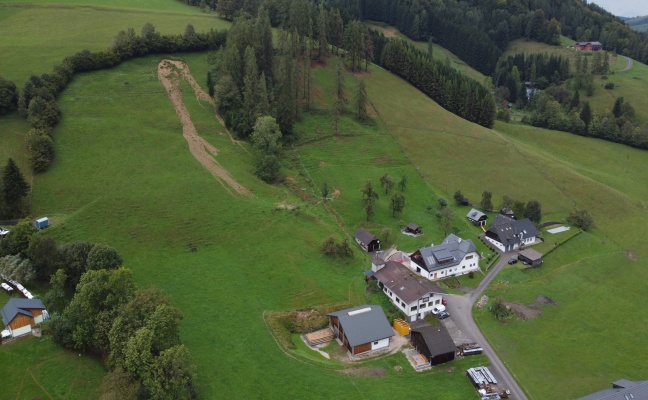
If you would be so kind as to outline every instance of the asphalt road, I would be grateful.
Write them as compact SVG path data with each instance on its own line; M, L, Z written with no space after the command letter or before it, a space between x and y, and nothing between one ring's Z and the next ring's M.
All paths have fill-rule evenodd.
M508 252L503 254L497 264L490 270L485 278L475 289L463 296L457 295L446 295L448 302L446 307L451 315L451 318L459 330L461 330L464 336L473 340L481 346L491 363L490 369L498 381L498 386L506 388L511 391L511 398L517 400L527 400L528 398L506 367L506 365L499 358L477 326L472 315L472 308L474 303L478 301L484 291L499 272L507 263L511 258L517 255L517 252Z

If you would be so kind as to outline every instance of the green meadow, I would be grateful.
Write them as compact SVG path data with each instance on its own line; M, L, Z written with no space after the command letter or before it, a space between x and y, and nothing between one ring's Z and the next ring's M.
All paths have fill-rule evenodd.
M413 371L401 353L361 364L375 373L354 369L341 374L342 364L330 362L298 343L293 351L276 343L263 317L265 312L294 310L327 304L366 303L363 274L370 262L350 237L360 225L381 234L385 245L395 244L406 251L441 241L445 235L435 217L439 196L450 200L457 189L477 205L484 190L491 190L496 207L504 194L519 200L539 200L546 220L564 219L573 208L587 208L597 224L592 232L580 234L550 253L541 268L525 272L516 267L504 269L485 294L519 304L532 304L540 294L553 300L536 319L498 322L486 311L474 314L479 325L531 398L574 398L600 389L619 378L642 379L647 358L641 351L648 313L640 300L646 289L646 247L641 236L648 221L646 210L648 159L643 151L595 139L520 125L498 123L492 131L455 117L401 79L373 65L367 73L346 75L347 93L352 97L358 77L365 79L371 103L372 122L360 125L349 112L341 121L341 135L333 136L329 112L335 59L313 69L313 109L304 111L304 120L296 126L296 141L284 148L283 183L270 186L254 177L250 147L233 142L214 118L212 106L199 100L183 82L183 100L200 135L220 150L215 160L254 195L247 197L232 194L193 158L183 137L178 117L157 77L157 64L164 56L151 56L122 64L114 69L78 75L58 100L64 116L55 133L57 158L49 172L33 177L32 207L34 215L49 215L54 225L45 232L61 242L80 240L106 243L118 249L141 287L162 287L184 315L180 333L198 367L198 388L203 398L314 398L428 398L465 399L475 395L464 374L465 368L486 363L485 357L468 358L421 374ZM176 1L163 2L116 0L110 2L5 2L0 8L0 50L9 56L0 60L2 76L19 81L46 72L65 56L85 48L96 50L109 46L117 31L151 22L163 33L181 33L189 21L199 30L224 27L223 21ZM98 360L65 352L47 340L34 338L0 348L0 376L12 376L2 388L13 398L97 398L103 368ZM22 140L28 125L16 116L0 118L0 157L14 156L22 167L26 164ZM397 182L407 175L404 214L393 217L388 207L389 195L380 190L379 179L386 172ZM346 262L321 256L321 242L328 236L350 239L355 256ZM368 179L381 194L373 218L367 222L359 190ZM203 85L208 67L206 54L171 55L188 63L196 80ZM465 221L466 207L457 207L455 223L461 236L473 239L481 252L488 250L475 239L480 231ZM644 65L636 63L631 71L610 76L625 91L626 83L648 79ZM415 239L399 233L400 228L411 221L421 225L425 235ZM322 203L319 189L326 182L333 191L332 200ZM52 26L34 28L33 20L45 21ZM9 38L5 33L21 31L24 36ZM18 368L10 361L24 356Z
M0 52L3 56L0 62L0 76L13 81L21 88L30 75L39 75L48 72L65 57L85 49L93 51L103 50L111 46L118 31L133 28L138 34L145 23L152 23L158 32L165 34L182 34L187 24L193 24L197 32L226 28L229 24L213 14L204 13L179 1L173 0L158 2L149 0L134 2L129 0L91 1L52 1L10 2L0 3Z

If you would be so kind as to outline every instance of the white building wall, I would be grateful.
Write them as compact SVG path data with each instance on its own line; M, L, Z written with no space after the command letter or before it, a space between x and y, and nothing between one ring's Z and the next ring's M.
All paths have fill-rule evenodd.
M487 240L491 243L496 247L502 251L506 251L503 244L502 244L487 236L485 236L486 240Z
M376 350L388 347L390 342L390 338L386 338L372 343L372 347L371 350Z
M16 337L24 335L30 333L32 329L31 325L26 325L26 326L12 330L12 333L13 337Z
M42 322L43 320L43 318L42 313L41 315L34 317L34 322L37 324Z

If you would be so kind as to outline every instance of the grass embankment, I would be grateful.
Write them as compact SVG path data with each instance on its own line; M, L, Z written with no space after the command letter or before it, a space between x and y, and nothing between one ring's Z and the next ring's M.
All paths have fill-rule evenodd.
M261 316L265 310L291 310L331 303L364 304L363 270L368 268L368 259L353 246L356 259L342 263L319 255L322 240L328 236L346 237L336 218L321 205L296 196L290 186L266 186L253 176L249 152L222 133L207 104L199 101L186 89L183 97L200 134L221 150L215 159L254 194L251 198L231 195L190 155L175 112L155 74L159 57L148 57L123 64L116 69L79 75L58 102L66 116L57 130L57 158L50 172L35 178L34 211L57 217L62 222L47 231L61 241L85 240L108 243L119 250L141 287L156 286L171 294L173 303L185 313L181 333L198 366L200 391L208 399L227 393L230 398L251 398L263 393L266 398L347 398L382 397L397 390L412 399L427 396L420 388L433 382L444 398L464 399L474 392L462 373L465 366L481 361L474 359L456 365L452 373L415 374L401 354L370 362L385 371L379 380L359 375L345 375L288 357L274 341ZM325 139L296 147L296 154L304 164L303 170L290 160L286 173L297 189L316 190L299 173L330 177L329 183L341 191L332 203L350 230L363 221L359 188L370 177L378 187L378 178L387 171L396 178L405 172L409 179L404 220L418 220L427 232L424 241L438 242L442 236L425 210L425 205L437 200L432 191L398 151L388 135L378 132L375 125L361 126L345 117L343 126L354 127L355 133L349 137ZM383 196L373 224L391 227L395 241L411 239L396 232L399 219L391 218ZM306 139L315 125L331 126L314 111L297 129ZM194 72L204 73L206 54L183 56ZM334 169L324 173L318 171L320 160ZM364 146L360 158L348 149L357 146ZM294 211L277 207L281 203L298 206ZM354 166L367 163L366 172ZM393 368L397 364L404 368L400 373Z

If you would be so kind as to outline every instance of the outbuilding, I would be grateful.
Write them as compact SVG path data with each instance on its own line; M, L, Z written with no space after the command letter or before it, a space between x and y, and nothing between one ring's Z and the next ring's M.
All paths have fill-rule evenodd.
M411 223L407 225L405 229L405 232L413 235L418 235L422 234L421 228L416 224L412 223Z
M374 235L367 231L364 228L360 228L355 232L354 237L357 243L366 251L371 253L380 250L380 240L374 236Z
M343 345L352 355L356 355L389 347L390 340L395 334L393 329L390 325L381 307L377 305L365 305L335 312L328 314L330 326L337 338L342 341Z
M519 252L518 259L523 262L534 267L543 264L543 259L542 261L543 254L531 248L527 248Z
M40 299L11 298L7 303L0 311L4 325L12 331L12 336L17 337L31 332L32 326L42 322L44 313L46 313L46 308Z
M488 218L486 214L480 211L473 208L470 211L466 216L468 220L476 226L485 226L487 218Z
M428 326L412 329L410 335L410 341L413 347L420 353L428 359L431 365L436 365L455 360L455 354L457 349L448 331L444 327Z
M49 220L47 217L43 217L43 218L38 219L33 222L33 226L37 229L40 230L45 228L49 226Z

